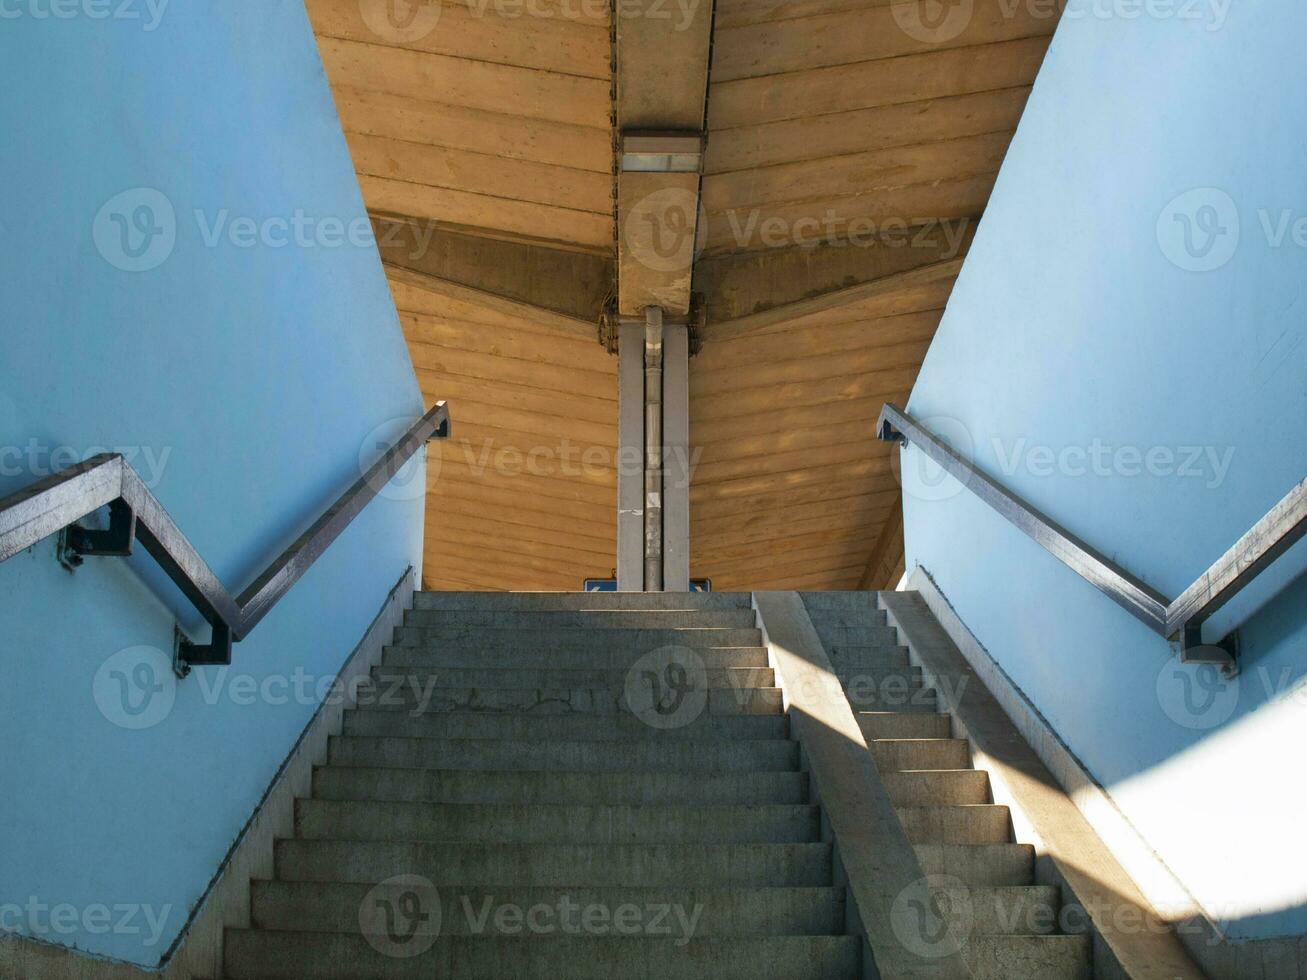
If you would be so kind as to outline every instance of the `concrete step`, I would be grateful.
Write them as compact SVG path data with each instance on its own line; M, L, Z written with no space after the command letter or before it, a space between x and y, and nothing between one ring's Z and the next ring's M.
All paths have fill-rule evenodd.
M230 930L225 951L227 977L237 980L290 980L297 977L318 980L399 980L429 980L433 977L457 977L461 980L503 980L510 977L525 979L610 980L619 977L647 977L662 980L755 980L774 977L789 980L854 980L859 974L860 950L857 938L841 936L710 937L685 941L641 936L564 936L556 933L513 937L453 937L437 939L425 952L403 958L379 952L361 935Z
M1034 883L1034 848L1025 844L1000 844L966 845L930 843L915 844L914 848L925 875L951 876L970 886L1026 886Z
M300 800L296 803L296 836L305 839L339 839L381 841L441 841L445 842L618 844L623 843L798 843L820 841L819 808L809 805L733 806L635 805L448 804L314 800Z
M868 743L877 767L881 771L936 769L962 769L971 767L969 742L959 739L938 738L934 739L899 739L877 740Z
M624 691L632 670L612 667L584 669L556 668L538 664L531 668L505 668L461 667L423 668L388 666L374 667L370 676L374 686L370 691L375 699L400 700L407 704L420 699L431 688L535 688L568 689L605 688ZM704 680L709 688L743 689L775 687L774 671L765 667L722 669L707 669L705 664Z
M1089 980L1093 977L1092 958L1092 937L1085 935L1001 936L972 935L961 951L976 980Z
M887 626L887 614L879 609L832 608L823 610L817 610L814 616L810 610L810 616L823 642L828 642L835 637L834 630L842 628L873 628Z
M313 795L317 799L419 801L446 803L585 804L625 804L750 805L804 803L809 799L807 773L795 771L759 771L715 772L709 779L698 771L586 772L531 771L480 771L329 766L314 770Z
M718 647L761 646L761 632L757 629L617 629L503 629L476 627L460 628L400 626L395 631L395 645L450 649L491 649L527 647L542 650L637 650L643 654L665 647L707 648Z
M879 611L862 613L843 611L820 612L820 619L812 620L820 638L827 648L842 641L844 635L837 631L852 629L882 629L888 626L886 613Z
M923 685L917 668L913 668L913 676L897 675L875 675L853 671L837 673L850 705L854 710L938 713L938 692Z
M961 928L955 932L960 935L1049 935L1057 932L1059 911L1061 907L1061 891L1058 886L983 886L968 888L945 888L937 890L945 900L940 905L956 911Z
M713 714L706 712L682 727L662 729L652 727L632 713L596 714L556 714L473 712L427 713L415 716L407 711L364 709L346 711L344 718L344 735L360 735L456 739L575 740L595 741L672 739L721 740L786 739L789 732L788 718L782 714Z
M752 597L750 593L626 593L546 592L524 593L484 592L417 592L414 596L414 608L420 610L436 609L455 610L540 610L640 610L687 609L691 610L750 609Z
M383 693L372 707L376 710L392 710L405 713L490 712L578 713L596 715L609 715L631 712L625 688L427 688L417 695L409 688L406 695L413 700L404 701L404 688L390 696ZM768 687L710 688L694 687L693 682L688 690L664 694L668 717L679 718L686 724L703 715L764 714L780 715L784 709L781 689ZM633 681L633 690L637 691L649 681L638 678Z
M829 637L828 645L837 648L857 647L898 648L899 640L897 629L887 625L865 623L857 625L834 625L824 628L823 632Z
M545 649L522 645L491 648L476 648L463 645L431 648L387 646L383 653L383 665L393 669L410 668L427 670L460 669L532 670L547 669L626 671L648 652L642 648L611 647L572 649ZM767 648L756 646L700 648L693 651L706 670L725 669L768 669Z
M525 883L540 887L829 887L832 880L832 845L824 843L672 844L504 844L389 842L293 839L276 841L275 850L276 877L281 880L379 883L400 875L420 875L438 888L452 884L483 885L518 885Z
M854 711L860 727L867 740L936 739L950 739L952 734L951 719L949 715L921 711L915 712L900 712Z
M937 805L899 808L897 812L910 841L916 843L973 844L1003 844L1011 842L1013 837L1009 811L1006 806L991 804L971 805Z
M864 591L825 591L823 592L801 592L800 596L811 615L825 619L831 612L848 611L860 616L870 615L880 611L877 605L876 593Z
M655 629L754 628L757 624L755 612L751 609L696 610L689 611L673 610L534 611L516 610L450 610L412 609L405 614L405 626L468 629L558 630L564 629L604 630L609 629Z
M936 805L969 805L991 803L989 776L985 770L961 769L947 770L888 771L880 773L891 799L898 807Z
M676 888L644 889L628 887L547 888L520 886L449 886L439 888L440 936L513 935L518 928L496 912L506 906L535 911L536 921L574 928L601 915L610 920L614 909L636 907L650 924L655 916L663 921L651 925L671 939L731 935L772 936L840 935L844 928L845 902L844 889L815 887L791 888L680 889ZM269 881L252 881L252 921L255 928L356 934L360 928L360 910L366 900L403 899L404 885L378 887L365 883Z
M438 769L588 771L674 770L707 772L782 771L798 769L798 746L794 742L778 740L735 741L727 742L687 740L646 741L561 741L469 740L339 736L329 740L329 762L333 765Z
M827 644L830 660L839 673L859 672L875 677L883 675L901 675L911 671L915 677L921 672L911 664L907 648L891 644L877 646L844 644L840 645Z

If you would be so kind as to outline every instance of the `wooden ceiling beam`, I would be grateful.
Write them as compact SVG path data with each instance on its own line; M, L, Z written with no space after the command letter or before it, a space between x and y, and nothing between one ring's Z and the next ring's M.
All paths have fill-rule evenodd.
M702 226L700 196L706 106L713 17L713 0L699 0L686 4L670 4L660 0L633 0L616 6L615 43L615 141L617 145L617 277L618 312L625 317L639 317L647 306L657 306L673 317L689 313L693 267Z
M710 317L705 333L705 340L732 339L767 327L786 323L807 315L835 309L912 288L935 283L951 284L961 269L963 258L952 258L940 261L928 261L910 269L805 296L796 296L792 300L767 307L757 312L731 317ZM761 281L768 266L764 261L755 276ZM742 309L746 304L737 300L731 304Z
M391 278L453 299L474 302L509 316L532 320L597 342L597 324L613 282L614 268L612 257L536 243L469 234L417 219L395 219L373 215L373 226L382 260Z
M701 258L695 267L694 292L704 295L709 337L733 336L759 325L785 322L810 313L838 308L874 295L957 275L973 234L970 224L965 228L924 228L921 232L905 231L900 239L880 240L858 244L825 244L713 255ZM732 321L745 321L741 326L732 326Z

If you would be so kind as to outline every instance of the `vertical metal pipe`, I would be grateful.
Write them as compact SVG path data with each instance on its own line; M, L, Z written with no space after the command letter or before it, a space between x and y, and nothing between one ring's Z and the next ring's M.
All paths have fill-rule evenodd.
M619 325L619 424L617 551L616 577L618 591L641 592L644 588L644 506L645 484L644 461L644 405L645 399L644 356L644 324L627 320Z
M661 307L649 306L645 310L645 591L663 591L662 507L662 462L663 312Z
M662 508L663 589L669 592L688 592L690 588L690 525L689 490L691 470L691 454L689 444L689 392L688 388L689 342L687 327L682 324L665 324L662 365Z

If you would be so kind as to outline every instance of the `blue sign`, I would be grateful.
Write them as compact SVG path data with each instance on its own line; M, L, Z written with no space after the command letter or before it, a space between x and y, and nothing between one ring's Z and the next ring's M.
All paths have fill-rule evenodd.
M584 585L585 592L617 592L617 579L586 579ZM691 580L690 585L690 592L712 592L711 580L707 579Z

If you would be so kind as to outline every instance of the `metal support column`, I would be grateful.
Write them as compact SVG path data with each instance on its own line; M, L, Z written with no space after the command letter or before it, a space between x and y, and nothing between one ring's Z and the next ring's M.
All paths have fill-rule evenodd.
M663 586L665 591L688 592L690 588L690 531L689 490L691 465L689 439L689 344L688 327L682 324L664 326L663 355L663 497Z
M663 592L663 477L662 473L663 453L662 431L663 363L663 317L661 307L645 307L644 380L645 414L644 512L644 590L648 592Z
M619 591L644 591L644 324L636 322L624 322L618 325L618 373L619 377L618 454L617 587Z

